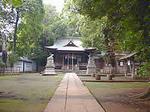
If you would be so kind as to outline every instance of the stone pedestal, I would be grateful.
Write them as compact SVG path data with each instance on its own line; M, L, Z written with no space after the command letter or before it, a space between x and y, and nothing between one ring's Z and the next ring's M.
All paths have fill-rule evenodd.
M43 73L43 75L56 75L54 62L53 55L53 54L47 58L47 62L46 67Z
M94 59L92 55L89 55L89 58L87 68L86 75L89 75L94 76L96 73L96 67Z

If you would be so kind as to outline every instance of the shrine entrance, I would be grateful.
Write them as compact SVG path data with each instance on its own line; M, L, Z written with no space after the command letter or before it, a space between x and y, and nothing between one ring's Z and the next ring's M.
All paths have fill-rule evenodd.
M78 65L79 60L78 62L77 57L77 56L73 54L67 54L65 55L64 56L64 67L69 70L74 70L76 66L77 68Z

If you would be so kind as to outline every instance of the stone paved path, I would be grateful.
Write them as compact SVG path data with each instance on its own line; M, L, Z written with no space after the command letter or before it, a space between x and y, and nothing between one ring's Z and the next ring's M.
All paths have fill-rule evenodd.
M54 95L48 104L44 112L105 112L101 106L99 105L95 99L91 94L87 88L83 85L81 81L75 73L66 73L63 80L62 81L56 91Z

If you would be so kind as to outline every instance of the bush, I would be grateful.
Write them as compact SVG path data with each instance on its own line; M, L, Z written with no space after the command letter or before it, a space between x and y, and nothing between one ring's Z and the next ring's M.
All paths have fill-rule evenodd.
M139 67L138 71L138 75L142 77L146 77L150 76L150 62L147 62L145 63Z
M1 68L5 67L5 63L1 60L3 59L0 59L0 68Z
M1 58L0 61L0 73L4 73L5 71L5 64L2 60Z

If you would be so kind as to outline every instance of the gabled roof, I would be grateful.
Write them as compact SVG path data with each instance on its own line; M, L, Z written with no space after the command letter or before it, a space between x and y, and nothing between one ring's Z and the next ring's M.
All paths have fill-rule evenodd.
M127 55L120 58L120 60L122 60L130 58L136 55L138 53L135 52L133 53L127 54Z
M85 51L85 49L86 48L82 47L82 42L81 42L79 37L69 37L67 38L62 38L58 39L55 41L53 46L46 46L46 48L51 49L55 49L61 51Z
M32 60L31 60L27 57L20 57L19 61L32 62L34 61Z
M68 44L63 47L68 47L66 46L70 47L68 46L73 47L77 47L72 41L72 39Z

